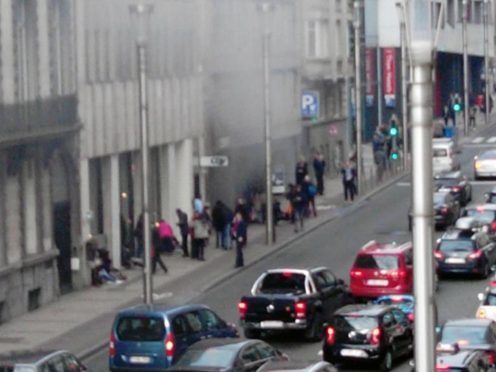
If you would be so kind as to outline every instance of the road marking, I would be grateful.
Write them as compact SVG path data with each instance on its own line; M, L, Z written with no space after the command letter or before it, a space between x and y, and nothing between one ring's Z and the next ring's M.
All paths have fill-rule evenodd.
M487 141L489 143L495 143L496 141L496 136L492 136L494 137L490 137Z
M479 144L480 143L484 141L485 137L477 137L473 139L472 142L473 143Z
M402 187L407 187L411 186L411 183L409 182L397 182L396 185Z

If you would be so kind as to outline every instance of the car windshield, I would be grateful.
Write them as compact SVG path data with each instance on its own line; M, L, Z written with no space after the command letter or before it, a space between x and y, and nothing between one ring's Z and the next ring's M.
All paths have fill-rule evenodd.
M487 306L496 306L496 292L488 292L486 296L483 304Z
M446 344L451 344L458 343L459 346L470 345L478 345L487 343L485 337L486 331L486 327L476 326L448 326L450 325L444 327L442 334L441 343Z
M459 239L457 240L442 240L440 246L440 250L444 252L463 252L472 251L474 248L474 243L472 240L468 239Z
M161 341L164 339L165 331L164 323L163 319L156 317L129 316L127 317L123 317L119 319L117 327L117 336L122 341Z
M347 331L355 330L356 331L367 331L377 327L378 323L377 322L377 318L373 317L363 316L334 316L334 324L335 328L340 330Z
M176 366L183 367L213 367L226 368L232 365L236 354L236 350L228 350L224 348L211 348L204 350L196 350L190 349L180 358L176 364Z
M444 204L445 202L445 198L446 198L445 194L439 193L435 193L433 196L433 204L435 205Z
M15 367L13 370L13 372L36 372L36 371L35 367L23 366L19 366L21 367ZM6 371L9 371L9 369L6 369ZM0 370L2 370L1 368L0 366Z
M496 194L491 193L489 196L489 197L487 201L487 203L496 203Z
M266 275L260 287L260 292L265 293L305 293L305 278L306 278L304 274L289 272L284 272L282 273L270 273Z
M390 270L394 270L398 269L399 265L399 260L398 256L394 255L381 255L363 254L358 256L355 262L354 267L362 269L371 269Z
M466 209L465 214L465 216L470 217L474 217L479 221L483 222L488 223L492 222L494 220L495 212L491 210L487 210L474 208L475 209Z
M492 151L488 152L486 152L482 153L479 157L480 159L489 160L487 159L492 159L496 160L496 152Z
M433 157L446 157L448 153L446 149L442 148L434 148L433 151Z

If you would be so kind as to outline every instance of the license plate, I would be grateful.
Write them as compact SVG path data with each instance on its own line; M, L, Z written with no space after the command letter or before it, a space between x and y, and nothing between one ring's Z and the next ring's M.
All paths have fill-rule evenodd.
M464 258L447 258L446 261L446 263L451 264L465 264L465 262L466 262Z
M389 284L388 281L389 280L374 279L372 279L367 281L367 284L373 286L387 286Z
M368 356L366 352L362 350L348 349L342 349L341 352L341 356L348 357L366 358Z
M131 356L129 360L130 360L131 363L140 364L148 364L151 362L151 358L150 357L142 356Z
M282 321L262 321L261 324L261 328L268 329L276 329L283 328L283 326L284 326Z

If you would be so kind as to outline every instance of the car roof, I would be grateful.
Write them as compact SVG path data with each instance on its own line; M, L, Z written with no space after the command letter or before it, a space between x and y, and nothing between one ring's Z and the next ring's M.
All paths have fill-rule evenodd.
M10 353L4 354L0 354L0 364L35 364L40 363L47 359L49 359L56 355L60 354L69 353L64 350L37 350L33 351L29 350L21 350Z
M478 209L491 210L495 211L496 209L496 204L489 203L485 203L483 204L471 204L465 207L466 211L468 209Z
M435 175L435 180L450 179L455 179L463 177L461 171L451 171L449 172L443 172Z
M216 348L230 350L238 350L242 348L247 345L260 343L264 341L256 340L243 340L236 338L232 339L216 338L206 340L202 340L193 344L193 345L188 348L188 350L202 350L212 348Z
M270 361L261 368L261 371L267 372L272 371L290 371L297 372L311 371L320 367L321 368L326 366L328 367L332 367L332 365L326 362L321 361L319 362L311 362L295 361L275 360Z
M139 305L123 309L118 312L119 316L145 315L164 316L172 316L186 312L201 309L208 309L208 306L199 304L190 304L186 305L172 306L164 304L154 304L152 305Z
M307 268L279 268L267 270L266 273L280 273L289 272L301 274L305 274L312 273L317 271L326 270L330 270L326 267L322 266L321 267Z
M482 319L468 318L464 318L466 319L462 319L450 320L446 321L445 326L458 326L477 327L484 326L486 327L493 323L493 321L489 319Z
M377 316L390 309L393 309L394 307L390 305L374 304L355 304L353 305L348 305L341 308L336 311L334 315L343 315L364 316Z
M464 350L458 352L455 354L445 354L437 355L436 362L440 364L447 364L453 367L462 367L466 365L474 357L480 353L476 350Z
M454 228L448 230L442 235L441 240L461 240L459 239L468 240L473 240L476 236L478 232L474 232L469 230L462 230Z
M401 244L391 243L380 243L374 240L372 240L365 244L361 249L358 254L398 254L403 252L409 249L412 249L412 242L406 242Z

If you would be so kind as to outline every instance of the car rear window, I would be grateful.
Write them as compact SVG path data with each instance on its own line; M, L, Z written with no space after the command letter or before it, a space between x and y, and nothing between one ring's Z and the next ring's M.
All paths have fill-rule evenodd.
M461 346L470 345L478 345L488 343L485 339L486 329L485 327L471 326L451 326L447 325L449 326L445 326L442 332L442 336L441 343L446 344L452 344L457 343Z
M336 329L344 331L349 331L353 330L357 331L370 330L376 328L378 324L377 319L378 318L366 316L335 316L333 322Z
M442 240L440 244L440 250L444 252L461 252L472 251L474 248L474 241L467 239L461 239L457 240Z
M460 183L458 179L454 178L437 178L436 181L437 185L442 186L449 186L449 187L458 185Z
M399 265L399 257L396 255L379 255L367 254L358 255L354 265L355 268L366 269L394 270L398 269Z
M118 322L117 327L117 336L122 341L162 341L165 334L164 320L159 317L126 316L128 317L121 317Z
M194 350L192 349L188 351L180 358L176 364L176 366L183 367L215 367L226 368L232 365L235 355L235 351L222 348L209 348L205 350Z
M20 367L15 367L14 369L10 368L4 369L1 367L0 368L0 372L36 372L35 367L22 366Z
M434 148L433 151L433 157L444 157L448 156L448 153L447 149L439 148Z
M270 273L265 276L260 287L260 292L265 293L270 293L305 292L305 275L297 273L287 272L282 273Z
M470 217L474 217L479 221L487 223L489 223L493 221L495 217L495 212L490 210L470 209L466 209L465 212L465 216Z

